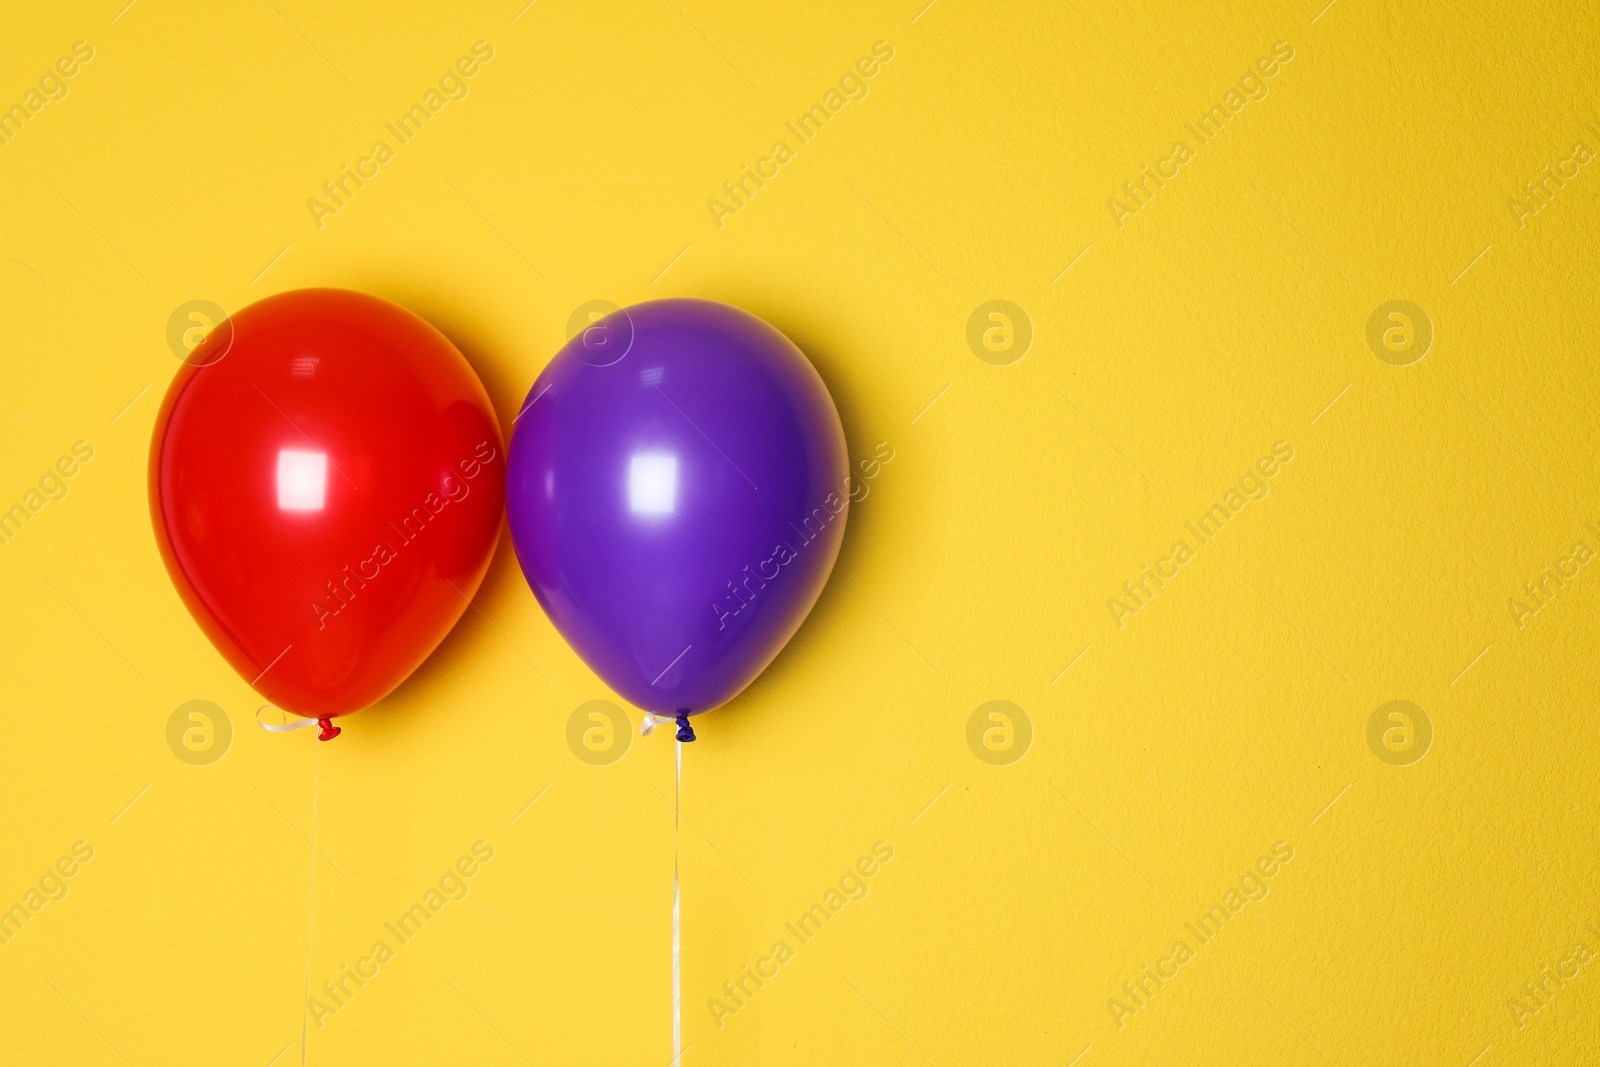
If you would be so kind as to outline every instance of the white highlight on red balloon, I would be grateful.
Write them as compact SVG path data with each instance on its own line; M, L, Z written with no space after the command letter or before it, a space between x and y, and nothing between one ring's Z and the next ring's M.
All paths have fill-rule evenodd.
M292 511L319 511L324 509L327 478L327 457L320 453L305 450L285 449L279 451L277 469L277 498L279 510Z

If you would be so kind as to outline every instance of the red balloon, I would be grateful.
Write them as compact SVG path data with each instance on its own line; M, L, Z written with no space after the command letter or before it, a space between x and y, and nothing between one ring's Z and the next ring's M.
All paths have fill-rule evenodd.
M321 722L324 741L338 733L330 718L370 706L392 691L427 657L461 616L485 575L497 541L504 508L504 449L497 420L481 382L460 352L425 320L376 297L332 288L283 293L246 307L213 329L170 384L153 432L149 477L151 512L164 563L188 609L231 666L273 705Z

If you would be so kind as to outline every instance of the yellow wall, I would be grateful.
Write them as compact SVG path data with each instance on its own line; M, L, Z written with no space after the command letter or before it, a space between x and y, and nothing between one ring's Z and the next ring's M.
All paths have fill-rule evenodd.
M1595 347L1600 115L1595 8L1578 3L1046 3L732 4L727 2L367 4L110 2L12 5L0 36L0 106L19 101L80 40L93 55L0 151L0 505L10 506L80 440L94 456L0 553L4 743L0 905L63 887L0 950L6 1063L283 1064L307 1063L668 1063L672 1056L671 888L681 864L684 1064L967 1063L1581 1064L1600 1058L1600 911L1594 681L1600 606ZM674 837L674 743L658 732L603 767L577 759L565 738L574 708L610 696L544 619L504 543L476 606L418 675L329 744L257 728L254 695L208 645L167 581L147 521L144 476L150 425L177 362L165 335L175 309L200 298L227 308L309 284L365 289L426 315L468 353L507 422L582 303L693 295L738 303L790 333L828 380L856 457L887 441L895 454L853 514L834 580L790 649L683 754L682 820ZM479 40L494 58L337 213L306 206ZM168 720L193 699L220 706L234 736L220 761L194 766L168 746ZM407 944L385 930L477 844L493 855ZM879 43L889 58L808 144L787 129ZM308 1014L305 999L385 940L394 954L337 1012ZM720 192L782 140L790 157L747 203ZM1006 300L1013 347L991 353L968 320L988 301ZM786 928L842 882L857 895L806 942ZM1242 82L1254 95L1208 144L1188 128ZM1537 1012L1509 1005L1547 964L1570 974ZM1243 481L1238 509L1208 544L1186 528ZM1570 174L1537 211L1510 204L1547 166ZM1578 571L1534 613L1511 602L1561 565ZM1186 928L1237 889L1237 908L1208 942ZM735 1002L723 990L748 964L777 974ZM1412 347L1384 348L1383 329L1410 325Z

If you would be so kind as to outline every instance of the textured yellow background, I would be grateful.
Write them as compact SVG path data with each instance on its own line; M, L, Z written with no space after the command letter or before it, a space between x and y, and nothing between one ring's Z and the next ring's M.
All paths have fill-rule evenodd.
M1596 471L1597 163L1564 162L1600 146L1595 7L1488 0L1399 4L827 3L795 8L682 0L334 6L283 0L7 5L0 35L0 106L20 101L78 40L94 55L0 152L0 314L4 317L0 507L19 501L77 440L95 455L0 553L4 743L0 906L20 901L81 840L94 854L0 950L0 1058L9 1064L669 1063L673 1056L670 936L674 855L682 868L684 1064L1580 1064L1600 1059L1600 957L1600 910L1594 685L1600 578L1592 560L1559 587L1542 571L1600 543ZM609 694L553 631L521 579L507 541L469 614L416 676L332 743L257 729L255 696L207 645L163 573L144 503L149 427L177 362L165 339L171 312L193 298L231 307L309 284L365 289L428 316L469 355L506 422L583 302L695 295L741 304L791 334L829 382L857 459L887 441L895 454L852 515L838 568L810 620L769 672L683 751L682 819L675 832L673 742L657 733L606 767L581 763L565 742L572 709ZM305 1005L481 840L494 859L335 1014L312 1016ZM480 39L494 58L335 215L306 206ZM220 762L192 767L167 747L168 717L195 698L225 708L235 738ZM993 298L1021 307L1035 336L1021 361L996 366L968 348L968 317ZM1368 317L1396 298L1417 304L1435 333L1424 359L1396 367L1368 347ZM1033 736L1019 762L981 761L967 723L991 699L1019 705ZM785 130L881 40L894 54L808 145ZM1185 530L1278 443L1294 453L1208 545ZM881 841L894 854L807 944L786 930ZM1279 43L1294 54L1209 144L1187 130ZM1397 753L1368 747L1368 717L1397 698L1423 710L1432 746ZM1281 842L1292 854L1207 944L1187 930ZM794 155L736 214L706 204L782 139ZM1133 615L1107 605L1164 558L1183 539L1193 556ZM1189 158L1141 203L1122 190L1181 142ZM1548 168L1578 170L1534 213L1507 206ZM794 953L759 989L744 973L783 940ZM1158 989L1143 968L1169 968L1178 940L1193 953ZM1507 606L1537 580L1547 591L1537 614Z

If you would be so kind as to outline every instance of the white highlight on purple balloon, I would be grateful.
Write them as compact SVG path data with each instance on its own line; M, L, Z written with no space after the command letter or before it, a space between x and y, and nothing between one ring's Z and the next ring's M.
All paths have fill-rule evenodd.
M628 476L629 510L636 515L648 517L667 517L676 512L678 476L678 457L670 453L635 453L630 457Z

